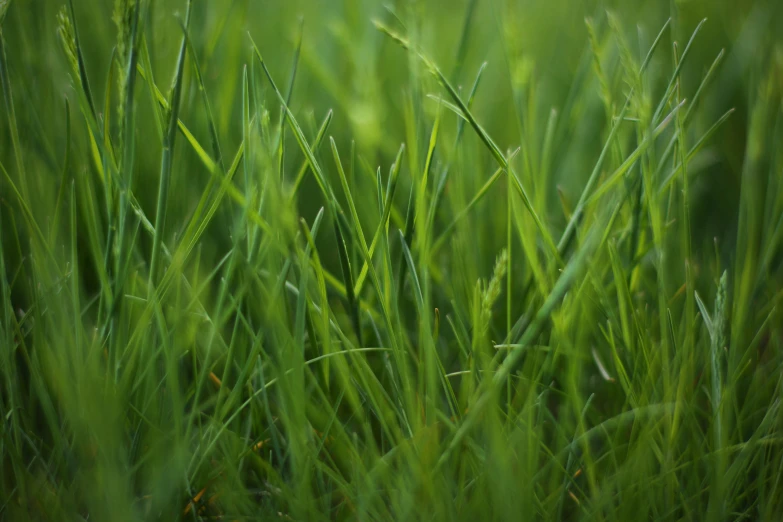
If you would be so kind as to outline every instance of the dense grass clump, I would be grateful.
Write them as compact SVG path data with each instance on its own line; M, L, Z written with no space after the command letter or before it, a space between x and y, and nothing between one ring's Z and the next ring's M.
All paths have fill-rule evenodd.
M271 520L611 520L781 520L783 505L783 9L777 0L743 2L594 0L329 1L0 0L0 415L0 519L12 521Z

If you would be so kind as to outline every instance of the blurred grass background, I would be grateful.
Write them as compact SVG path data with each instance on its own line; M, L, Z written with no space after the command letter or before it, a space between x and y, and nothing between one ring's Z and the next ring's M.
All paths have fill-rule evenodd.
M693 91L721 48L728 53L713 87L706 93L698 124L705 128L730 106L738 111L712 141L709 174L698 179L694 224L704 227L702 238L732 233L732 215L736 214L750 103L767 65L781 61L781 38L775 28L781 13L776 1L699 1L676 2L516 2L488 2L473 8L464 61L459 67L455 62L468 2L402 2L394 8L410 17L421 45L445 71L457 71L455 83L468 89L480 64L488 61L485 95L476 99L476 112L499 144L511 148L520 141L519 122L508 110L514 103L513 74L524 88L535 88L535 132L541 133L550 109L564 107L577 76L590 74L585 17L596 17L600 25L603 11L615 9L621 17L629 43L640 54L671 15L673 32L666 38L684 45L701 19L708 19L682 74L683 89ZM329 131L342 143L354 138L370 164L391 162L404 132L403 103L413 75L423 76L422 71L409 71L409 58L373 28L371 19L387 15L381 1L330 2L303 1L262 3L236 1L195 3L191 37L201 62L220 134L230 149L241 141L241 68L251 64L247 32L256 40L271 68L282 80L289 72L301 18L304 24L301 65L292 98L292 110L319 122L328 108L337 114ZM70 94L69 70L58 45L56 14L62 2L21 0L9 13L4 30L8 45L9 74L20 104L17 117L25 138L26 159L47 171L57 172L64 145L63 99ZM591 164L600 150L603 110L600 98L594 96L583 99L557 137L574 148L565 159L571 162L553 166L556 180L564 186L581 187L588 169L578 167L585 159ZM90 83L99 93L104 88L116 35L112 2L78 1L76 6ZM155 77L168 79L175 64L179 41L175 13L183 14L184 4L162 1L153 3L147 31ZM183 102L183 118L203 142L207 139L205 116L198 108L198 97L193 83ZM158 147L147 103L140 103L138 122L139 150ZM181 216L200 191L188 176L174 176L174 191L190 191L193 196L172 201ZM148 153L138 157L139 182L143 184L158 174L158 156ZM672 61L671 52L658 52L652 66L655 71L670 71ZM43 175L31 178L42 193L56 189L56 184ZM182 149L177 162L185 172L198 160ZM153 209L156 193L139 190L140 199ZM73 132L78 150L86 151L83 133ZM606 49L607 61L618 60L616 49ZM621 77L615 74L613 88L620 88ZM668 75L653 73L662 84Z
M783 148L783 4L775 0L738 1L398 0L193 1L178 117L193 137L176 136L164 227L150 234L137 218L144 214L156 228L162 146L170 113L154 98L149 77L171 103L187 2L171 0L144 1L142 75L136 75L131 173L121 171L128 138L122 129L121 58L113 1L74 0L72 12L99 125L107 131L105 150L91 145L80 81L60 43L62 0L1 0L4 113L0 126L3 352L1 517L8 520L341 519L378 520L516 519L577 520L775 520L783 511L780 300L783 287ZM574 245L555 257L504 174L468 212L460 215L497 167L480 137L437 99L454 103L423 62L373 25L377 20L405 37L435 63L466 100L480 67L486 63L471 111L517 172L546 228L556 240L566 228L632 86L629 117L599 174L605 181L656 125L644 125L666 91L677 59L704 18L677 80L677 97L692 99L720 52L725 54L687 122L674 115L661 140L599 201L589 200ZM331 109L326 138L314 153L335 199L326 198L311 165L289 206L291 186L306 157L253 51L252 40L283 93L297 63L289 107L310 144ZM527 358L500 387L481 375L498 371L497 343L517 343L559 288L566 265L579 274L557 313L549 310ZM667 191L642 199L643 174L673 170L679 156L660 158L677 125L687 125L687 147L696 143L730 108L735 110L687 163L688 187L678 174ZM341 253L343 233L354 284L363 262L360 233L369 244L378 229L379 246L354 318ZM150 268L158 240L175 255L200 215L199 201L206 194L216 210L183 262L164 253L159 275ZM113 160L139 204L124 232L116 227L123 190L105 179ZM239 158L230 198L209 183ZM213 124L223 163L211 173L192 145L196 141L214 162ZM492 392L502 398L479 419L466 413ZM660 44L637 86L633 76L664 26ZM374 351L321 363L322 354L359 348ZM345 192L329 142L330 135L349 176ZM427 168L432 127L440 128L431 171ZM311 247L298 218L320 230ZM392 194L389 227L381 225L386 194ZM436 185L452 169L438 207ZM409 235L410 253L401 247L397 229ZM417 212L415 233L405 218ZM594 235L607 232L593 253ZM731 326L716 327L724 313Z

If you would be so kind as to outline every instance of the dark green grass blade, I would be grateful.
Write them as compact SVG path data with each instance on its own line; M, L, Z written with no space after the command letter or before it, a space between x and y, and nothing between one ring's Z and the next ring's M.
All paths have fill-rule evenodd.
M170 112L163 144L156 215L155 230L150 265L150 293L157 278L157 265L159 261L160 250L166 219L166 213L171 175L174 149L177 132L177 123L179 119L179 112L187 47L187 34L193 1L188 0L183 31L183 35L176 68L174 84L170 105Z
M95 106L91 92L80 40L77 22L73 5L73 0L68 0L68 5L71 19L73 26L79 72L80 83L93 117L96 117Z

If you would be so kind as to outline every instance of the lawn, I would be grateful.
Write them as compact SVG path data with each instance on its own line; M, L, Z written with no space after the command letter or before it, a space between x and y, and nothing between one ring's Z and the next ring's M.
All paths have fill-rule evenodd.
M514 521L780 521L783 515L783 3L776 0L388 0L0 0L0 520L17 521Z

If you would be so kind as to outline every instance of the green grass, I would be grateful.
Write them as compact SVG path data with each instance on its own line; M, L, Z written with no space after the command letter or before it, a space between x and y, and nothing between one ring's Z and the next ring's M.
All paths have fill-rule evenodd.
M778 2L513 0L285 2L161 0L0 0L0 415L0 520L104 521L168 520L649 520L779 520L783 509L783 40L783 6Z

